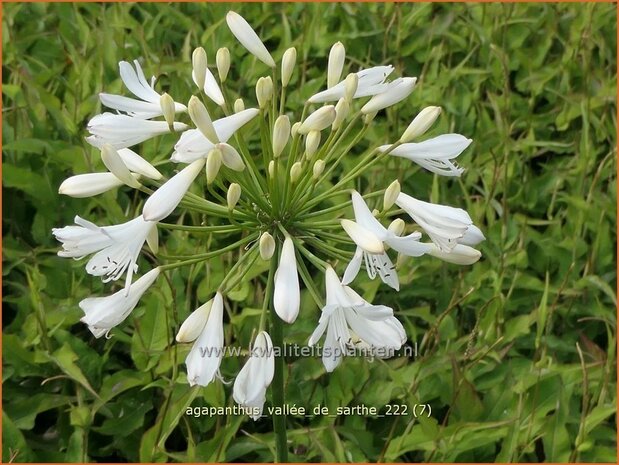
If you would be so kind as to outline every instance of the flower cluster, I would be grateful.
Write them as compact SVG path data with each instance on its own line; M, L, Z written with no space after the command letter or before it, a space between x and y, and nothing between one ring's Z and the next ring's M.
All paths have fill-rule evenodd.
M446 134L418 142L442 112L438 106L423 108L396 142L385 145L371 144L352 169L342 170L342 164L373 124L377 113L406 99L415 90L416 77L393 77L393 66L374 66L344 75L346 56L344 44L337 42L329 52L325 89L307 98L301 114L295 114L287 99L293 91L303 96L303 89L294 89L297 52L294 47L284 51L279 66L250 25L238 14L230 11L226 17L228 28L248 52L267 67L269 73L255 81L255 108L246 108L243 98L233 96L231 51L224 47L215 54L216 77L208 66L206 50L197 47L192 56L192 78L196 91L186 105L155 89L156 79L147 80L139 62L119 62L120 78L133 97L100 93L101 104L112 110L93 117L88 124L88 142L99 150L107 171L73 176L62 183L58 192L74 197L89 197L124 185L148 195L136 217L119 225L99 226L77 216L74 225L53 229L53 235L63 244L59 256L79 259L91 255L85 271L108 282L125 277L124 288L109 296L86 298L80 302L84 322L96 338L107 334L128 317L143 295L161 273L239 250L239 258L220 284L214 297L189 315L177 332L177 343L193 344L186 359L188 384L205 386L218 377L225 339L223 319L226 296L245 276L258 259L270 262L262 313L250 357L234 381L233 398L241 405L262 410L274 370L273 348L266 317L271 309L272 326L278 318L291 325L298 317L301 305L301 280L323 312L308 344L314 345L325 335L325 353L338 355L322 358L327 372L335 369L350 346L398 350L406 340L405 330L390 307L370 304L350 287L363 265L370 279L378 278L396 291L401 287L391 251L410 257L429 255L451 263L469 265L479 260L481 253L473 247L485 238L464 209L425 202L401 191L397 179L382 190L363 195L349 186L387 157L403 157L439 176L460 176L463 171L454 161L472 142L460 134ZM139 255L146 242L157 261L166 259L158 254L160 229L184 230L194 234L222 234L221 242L227 245L156 266L137 279ZM169 179L129 147L164 134L180 134L169 160L180 168ZM179 208L208 215L212 224L186 225L181 221L164 222ZM326 301L310 275L308 264L324 274ZM382 210L370 209L368 201L374 202L382 197ZM407 214L417 227L412 227L397 215ZM346 265L341 280L335 270L342 263ZM259 127L252 131L240 130L245 126ZM257 149L252 134L260 135Z

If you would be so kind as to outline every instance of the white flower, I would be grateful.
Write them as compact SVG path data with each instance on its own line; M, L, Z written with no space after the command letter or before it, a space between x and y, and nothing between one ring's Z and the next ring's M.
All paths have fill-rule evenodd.
M428 234L436 246L443 252L449 252L458 244L475 245L485 239L483 234L474 224L468 213L462 209L420 201L406 194L401 193L395 203L409 214L414 221Z
M356 73L358 79L358 83L353 98L359 98L376 95L388 89L389 84L385 83L385 79L393 72L393 66L378 66L362 70ZM336 101L345 96L346 92L346 79L326 90L318 93L308 99L308 103L322 103L332 101Z
M406 77L404 78L399 78L389 83L386 89L382 92L373 96L361 109L362 114L371 114L393 105L403 100L411 94L415 86L417 78L413 77Z
M223 299L221 293L217 292L214 298L193 312L182 325L177 336L178 342L190 342L195 341L186 359L188 381L191 386L195 385L206 386L218 375L219 368L223 354L224 341L223 322Z
M370 304L349 287L341 284L334 270L329 265L325 273L326 301L317 327L311 336L308 343L311 347L320 339L326 330L327 334L322 353L323 364L328 372L333 371L340 363L343 355L347 354L357 344L367 347L378 356L385 357L399 349L406 340L406 336L403 326L393 315L393 311L390 307Z
M226 16L226 21L229 28L238 41L252 54L271 68L275 67L275 62L266 48L254 30L242 16L233 11L229 11Z
M417 143L404 143L392 150L389 154L395 156L409 159L431 172L444 176L460 176L464 170L456 165L452 160L459 156L471 143L473 139L469 139L459 134L445 134ZM383 152L389 149L392 145L383 145L377 149Z
M176 208L195 179L205 165L205 160L199 159L190 164L171 178L154 192L145 203L142 210L144 218L149 221L160 221L165 218Z
M74 221L77 226L73 225L52 229L52 233L58 241L62 243L63 250L58 252L58 256L79 259L94 253L86 265L86 271L93 276L101 276L104 282L119 279L126 271L126 288L130 287L133 274L138 270L137 260L144 242L148 239L150 244L155 241L157 236L156 223L147 221L140 215L132 220L122 224L102 227L76 216Z
M298 315L300 306L300 291L295 253L293 242L291 238L287 236L284 241L279 260L279 264L275 274L274 287L274 294L273 298L274 308L278 316L287 323L293 323L296 319Z
M152 121L121 114L116 114L108 112L94 116L89 122L87 128L91 135L85 139L92 145L100 149L106 142L116 149L130 147L153 137L164 134L169 133L170 129L167 122L163 121ZM188 126L183 123L175 122L173 126L175 131L184 131Z
M333 87L340 81L341 75L343 69L345 58L345 48L343 44L338 41L332 47L329 54L327 76L327 88Z
M159 268L155 268L136 280L128 291L122 289L114 294L103 297L90 297L83 300L79 303L80 308L84 311L85 315L81 319L82 322L88 325L89 329L97 339L110 331L109 330L123 322L133 310L144 293L154 282L160 273Z
M409 256L420 256L430 251L430 247L420 242L421 233L413 233L404 237L400 237L390 230L381 225L379 221L373 216L362 196L358 192L353 191L352 200L356 223L367 232L371 234L382 244L383 242L397 251ZM355 240L357 238L350 236L357 244L357 249L344 274L343 283L348 284L353 281L359 271L362 258L365 262L366 270L371 280L380 275L381 280L394 289L399 291L399 279L394 265L385 251L379 252L368 250L363 242Z
M250 415L255 421L261 416L266 397L266 390L273 378L274 374L274 361L273 346L270 337L267 332L261 331L257 336L253 347L250 352L250 357L238 374L235 380L233 388L233 398L240 405L246 408L251 409L256 413Z
M175 151L171 156L171 160L175 162L186 163L190 163L201 158L205 158L217 144L207 139L198 129L192 129L183 133L174 147ZM258 109L250 108L214 121L213 126L218 136L219 140L223 143L227 142L237 130L250 121L260 113Z
M154 90L155 78L152 76L150 86L146 79L138 61L134 59L135 70L128 62L122 61L119 64L121 78L128 90L135 95L138 99L129 98L123 96L104 93L100 93L99 96L102 103L109 108L124 112L133 117L144 119L148 119L164 115L160 102L161 95ZM174 108L176 112L183 112L187 110L186 105L174 102Z

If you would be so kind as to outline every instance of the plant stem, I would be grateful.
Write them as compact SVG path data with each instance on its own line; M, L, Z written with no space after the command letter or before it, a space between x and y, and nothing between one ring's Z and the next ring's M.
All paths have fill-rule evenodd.
M271 313L271 334L273 343L275 350L279 352L275 358L275 368L272 386L273 398L274 407L279 407L284 408L285 397L284 388L284 372L285 366L283 352L283 326L282 321L273 310ZM276 456L275 461L279 463L284 463L288 461L286 422L286 417L282 414L279 415L273 414L273 424L276 440ZM277 259L280 247L278 249L271 260L271 269L269 273L274 273L277 266Z

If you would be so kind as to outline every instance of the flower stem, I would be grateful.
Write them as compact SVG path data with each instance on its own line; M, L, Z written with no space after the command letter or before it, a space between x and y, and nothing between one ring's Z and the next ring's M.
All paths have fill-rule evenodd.
M283 326L282 321L273 310L271 313L271 333L273 344L276 349L275 366L274 376L272 385L273 401L274 407L280 407L283 409L285 400L284 383L284 372L285 366L283 354ZM284 463L288 461L286 422L286 417L282 414L279 415L273 414L273 424L276 440L276 454L275 461L279 463ZM279 255L279 247L273 257L272 256L269 274L274 273L277 266L277 258Z

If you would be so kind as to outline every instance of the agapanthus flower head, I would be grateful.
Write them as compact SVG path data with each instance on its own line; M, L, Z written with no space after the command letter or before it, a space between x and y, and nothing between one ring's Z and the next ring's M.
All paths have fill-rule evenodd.
M115 189L134 189L135 204L125 208L133 219L121 224L100 227L77 216L74 225L52 230L64 248L58 255L78 259L92 254L85 271L109 281L126 275L125 288L107 297L86 298L79 304L86 314L83 320L97 338L124 320L157 276L185 266L196 266L191 273L200 273L202 263L232 254L233 262L219 282L208 280L216 295L189 315L177 331L177 344L192 343L186 360L188 384L206 386L218 377L224 346L224 301L238 286L250 280L259 283L252 295L260 294L261 314L252 333L256 335L249 358L234 381L233 396L237 403L252 409L254 419L260 416L274 372L274 348L283 345L283 327L305 317L306 297L323 310L309 344L317 344L324 334L323 364L331 372L352 349L366 349L374 356L389 358L406 342L406 333L391 307L370 303L350 287L364 266L369 279L380 278L389 294L405 285L398 273L399 256L411 257L418 262L437 258L451 264L470 265L482 256L474 247L485 238L468 213L459 208L425 202L410 195L409 166L378 190L351 190L385 181L377 172L389 157L404 157L437 174L457 177L464 171L453 162L472 142L464 136L449 133L421 141L442 110L434 106L422 109L395 144L382 145L375 139L390 130L379 112L405 101L408 106L418 78L403 76L391 64L369 64L359 70L340 41L324 52L328 57L321 90L297 108L294 103L306 98L304 70L312 61L306 57L300 65L295 47L285 46L272 55L251 25L238 13L230 12L224 17L231 32L246 50L270 68L267 72L254 62L247 73L236 62L240 49L235 42L220 46L215 54L216 76L210 70L206 51L198 43L186 68L188 87L183 97L155 89L155 80L147 81L139 63L120 62L120 77L134 98L101 93L103 103L118 113L104 112L89 119L87 141L101 150L101 160L109 172L79 174L63 182L59 192L81 198ZM172 153L148 154L147 150L129 148L158 136L177 137ZM152 252L148 258L159 265L131 284L145 241ZM170 255L166 247L167 234L176 234L175 247L190 251L185 255ZM325 292L319 291L313 274L324 275ZM232 298L226 308L232 317L237 308ZM161 233L163 254L159 252L159 227ZM380 290L375 296L378 302L386 295ZM342 282L334 267L343 268Z

